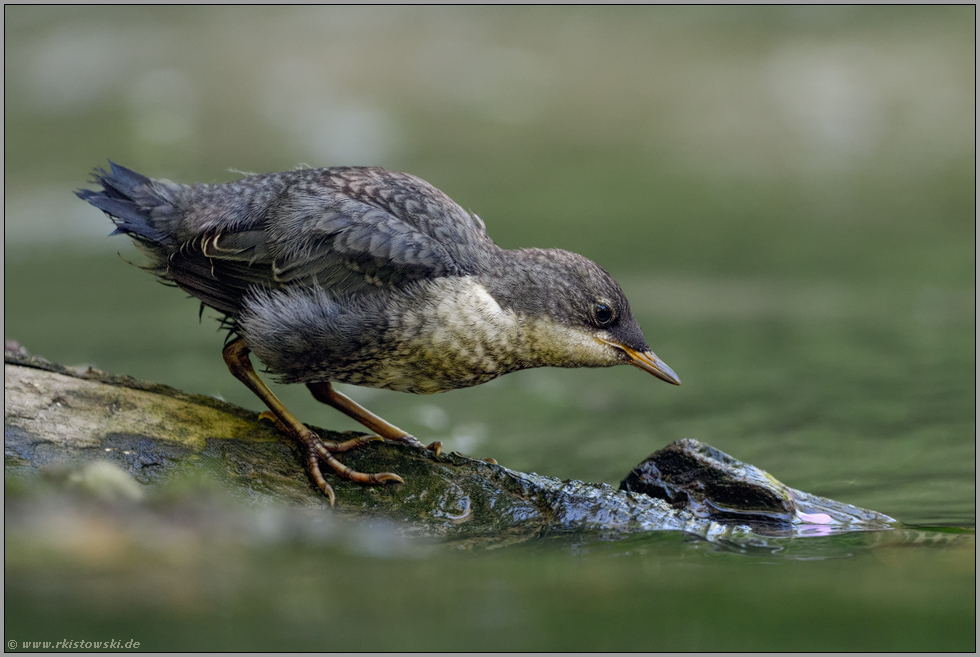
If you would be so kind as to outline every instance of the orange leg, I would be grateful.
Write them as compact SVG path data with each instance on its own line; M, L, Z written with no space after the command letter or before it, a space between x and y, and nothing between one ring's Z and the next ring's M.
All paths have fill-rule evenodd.
M438 456L441 452L442 446L441 442L436 441L427 446L423 446L415 437L388 422L361 406L345 395L335 390L330 382L306 383L315 399L336 409L362 424L381 437L434 451Z
M261 399L271 411L278 427L294 437L305 451L305 462L311 477L321 491L330 499L331 505L335 503L335 496L331 487L326 481L320 469L320 460L324 461L341 476L361 484L379 484L387 482L404 483L398 475L391 473L366 474L355 471L343 464L334 457L333 453L346 451L361 446L378 438L374 436L363 437L338 443L321 439L294 416L265 384L259 377L252 366L249 357L250 351L241 337L224 347L223 357L232 374L241 381Z

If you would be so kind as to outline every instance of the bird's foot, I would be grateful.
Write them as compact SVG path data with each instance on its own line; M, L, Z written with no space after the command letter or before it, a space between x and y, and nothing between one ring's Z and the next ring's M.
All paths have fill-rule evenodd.
M331 453L338 453L347 451L354 449L371 442L381 441L385 440L380 436L376 435L364 435L356 438L341 442L327 441L317 437L317 440L328 449ZM259 420L266 420L274 423L279 431L288 435L296 437L296 433L292 431L271 412L266 411L259 414ZM302 443L304 439L298 438Z
M414 437L410 435L391 439L396 442L401 442L407 445L423 449L430 452L434 452L435 457L441 455L443 446L441 441L434 441L427 445L424 445ZM370 439L377 440L384 440L383 437L375 435L376 436L370 436Z
M263 411L258 415L258 420L265 420L273 423L281 433L290 434L292 433L286 425L274 414L270 411Z
M307 435L299 436L299 441L306 446L306 464L311 476L318 487L330 500L331 506L335 504L335 496L332 489L323 476L320 466L321 462L325 462L340 476L357 483L368 485L378 485L388 483L404 483L403 479L396 474L388 472L374 473L363 473L346 466L337 459L333 454L351 450L381 439L377 436L364 436L341 442L325 441L310 430Z
M412 435L406 434L406 435L393 438L393 440L415 447L421 448L434 453L437 456L441 455L443 446L441 441L434 441L428 445L424 445Z
M273 422L279 430L297 440L306 454L304 461L311 478L321 492L328 497L330 504L334 506L336 497L332 487L326 480L321 469L321 463L326 463L340 476L360 484L377 485L388 483L404 483L403 479L396 474L387 472L377 473L361 473L341 463L334 455L361 447L369 443L383 440L380 436L374 435L363 436L340 442L324 440L308 428L304 431L297 432L291 430L272 413L264 412L259 417Z

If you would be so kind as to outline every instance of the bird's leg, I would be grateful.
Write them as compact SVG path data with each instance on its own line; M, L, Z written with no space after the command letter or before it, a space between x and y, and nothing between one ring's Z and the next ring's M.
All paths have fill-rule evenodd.
M338 453L348 451L364 445L368 443L381 440L381 436L364 436L341 442L327 441L320 438L320 442L332 453ZM269 411L264 411L258 415L260 420L267 420L273 423L281 433L293 435L292 430L279 419L276 415Z
M331 486L327 483L320 469L319 461L323 460L341 476L362 484L380 484L390 481L404 483L398 475L391 473L366 474L358 472L344 465L333 456L333 452L343 452L363 445L376 439L372 436L359 438L338 443L321 439L293 415L257 375L249 359L250 351L243 338L238 338L226 346L223 351L223 357L232 374L241 381L261 399L271 411L276 421L277 426L291 434L304 448L307 469L317 486L334 504L335 496Z
M345 395L335 390L330 382L306 383L315 399L335 408L363 425L380 436L388 439L402 442L417 447L423 447L440 455L442 447L441 442L437 441L425 446L413 436L393 425L361 406Z

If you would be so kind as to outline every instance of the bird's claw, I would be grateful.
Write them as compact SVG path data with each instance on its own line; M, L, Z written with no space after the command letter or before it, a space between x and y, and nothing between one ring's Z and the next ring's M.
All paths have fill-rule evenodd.
M401 442L410 446L424 449L426 447L412 435L406 434L406 435L393 438L395 441Z
M443 447L441 441L434 441L427 445L423 445L418 439L411 435L406 435L395 439L410 446L424 449L431 452L434 452L436 456L440 455Z
M260 414L259 419L273 422L282 432L292 436L305 446L307 453L306 465L316 487L328 498L331 506L335 506L336 496L332 488L326 480L321 469L321 463L326 463L340 476L354 482L370 485L405 482L398 474L384 472L368 474L357 471L341 463L334 455L361 447L369 443L384 440L381 436L373 435L362 436L341 442L323 440L314 432L303 425L292 431L274 414L267 411Z
M258 419L260 421L264 420L272 422L280 432L289 434L292 433L288 428L276 415L269 411L264 411L259 414Z
M321 468L321 462L329 465L339 476L358 483L379 485L393 483L404 484L404 480L397 474L386 472L369 474L356 471L340 462L334 455L361 447L371 442L384 441L384 437L377 435L367 435L340 442L322 440L316 433L304 426L299 430L292 430L276 415L268 410L259 414L259 420L270 421L282 432L293 436L306 446L308 452L307 467L316 486L329 500L332 507L335 503L336 496L332 488L324 477ZM399 438L401 442L434 452L437 456L441 453L442 445L438 440L425 447L411 435Z

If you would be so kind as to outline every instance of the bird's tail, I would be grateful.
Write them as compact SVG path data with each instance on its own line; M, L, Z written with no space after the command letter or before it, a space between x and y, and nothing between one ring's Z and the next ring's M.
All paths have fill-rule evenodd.
M160 183L110 161L110 173L100 168L95 169L92 182L103 186L101 191L82 189L75 192L77 196L105 212L114 222L116 229L112 234L126 234L152 250L165 249L174 241L166 229L168 216L176 213L166 189Z
M117 228L111 234L125 234L132 238L150 258L149 263L139 267L154 274L167 284L174 284L208 305L228 315L237 315L247 284L219 281L215 273L215 264L203 253L203 240L188 239L185 231L181 233L181 223L188 207L191 188L164 180L149 178L110 161L110 172L99 168L94 171L93 182L102 186L101 191L78 190L75 195L107 213Z

